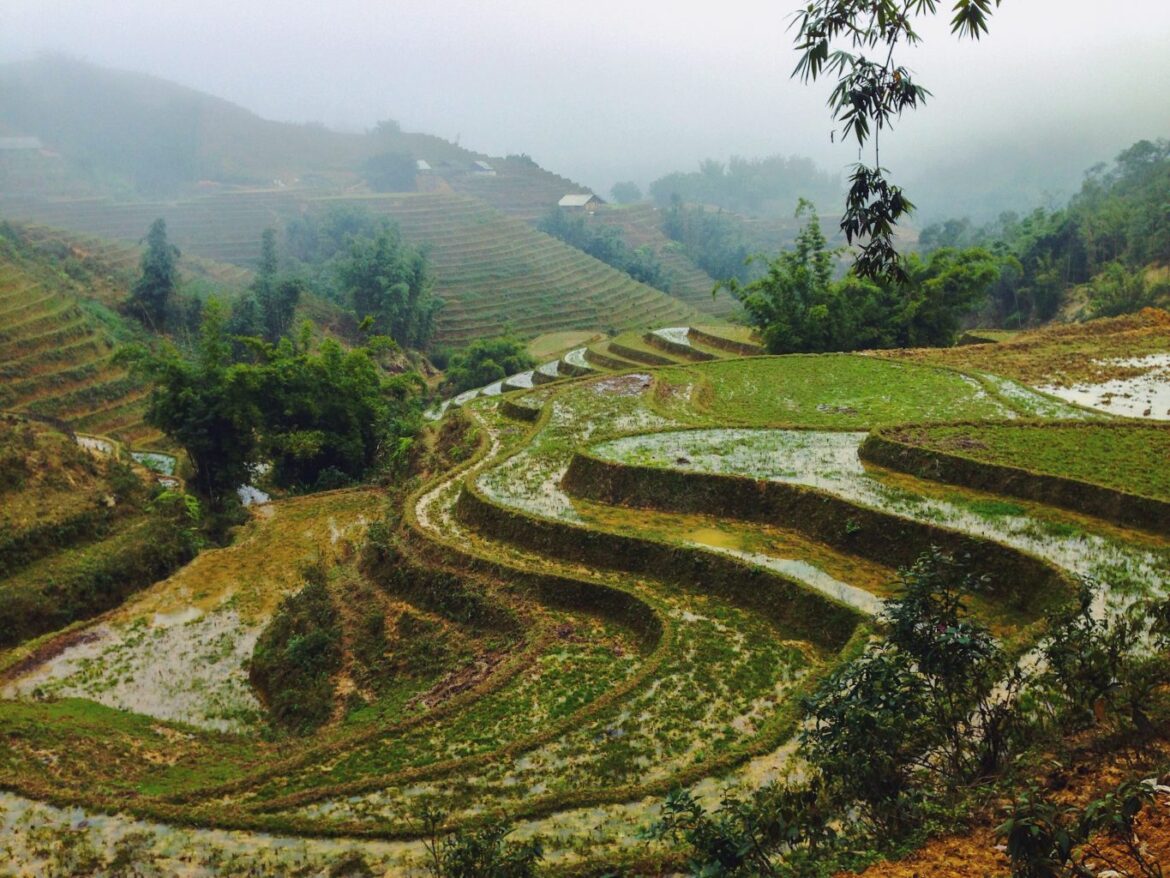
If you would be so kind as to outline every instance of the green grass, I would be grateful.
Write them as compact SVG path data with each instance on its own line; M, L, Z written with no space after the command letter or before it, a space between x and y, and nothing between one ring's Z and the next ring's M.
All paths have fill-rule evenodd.
M1170 427L1109 423L1079 425L1039 424L991 424L913 428L899 432L899 438L920 446L985 462L1016 467L1039 473L1074 479L1160 500L1170 500L1170 468L1165 464L1170 458Z
M699 415L704 420L730 425L783 425L851 429L866 428L914 420L921 421L1006 417L1012 410L986 394L974 380L948 370L851 355L816 355L808 356L765 357L707 363L680 369L667 369L658 373L658 382L673 389L673 393L659 393L657 406L664 415Z

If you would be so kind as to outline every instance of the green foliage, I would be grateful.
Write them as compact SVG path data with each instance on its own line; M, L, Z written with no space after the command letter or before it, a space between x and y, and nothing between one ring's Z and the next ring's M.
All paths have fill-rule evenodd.
M1170 680L1166 658L1148 646L1165 647L1169 632L1167 613L1170 601L1137 601L1123 613L1103 614L1095 602L1100 592L1098 584L1085 580L1076 604L1052 615L1049 620L1050 635L1042 647L1047 669L1038 684L1055 722L1061 728L1085 728L1102 722L1111 725L1134 747L1139 748L1157 734L1158 724L1152 714L1156 692Z
M363 166L363 175L373 190L380 192L400 192L413 191L415 187L416 163L414 157L408 153L400 152L385 152L374 156L367 160Z
M802 751L844 802L857 802L867 820L884 833L902 834L919 819L923 796L988 774L999 766L1015 743L1020 721L1016 700L1022 682L1019 674L988 629L967 617L964 597L982 586L950 558L934 550L900 573L901 594L883 612L888 637L832 672L804 702L811 724L800 734Z
M290 333L298 303L307 289L307 282L301 278L280 275L276 247L275 231L269 227L263 233L260 259L256 278L248 291L234 302L228 324L228 332L235 336L256 336L274 344Z
M952 219L925 228L919 238L922 248L983 246L1001 259L1001 276L992 289L991 308L986 319L997 325L1013 327L1050 319L1057 311L1069 286L1090 284L1090 304L1094 316L1109 316L1138 310L1166 295L1165 284L1148 280L1144 270L1148 265L1170 261L1170 217L1164 208L1170 198L1170 141L1140 141L1120 153L1111 166L1100 164L1089 171L1079 193L1063 208L1052 212L1039 209L1022 218L1010 212L979 228L964 219Z
M837 77L829 102L835 120L842 123L841 136L856 138L859 149L872 139L874 146L873 166L858 161L851 176L841 227L849 243L860 243L854 269L858 276L881 282L902 282L908 277L893 243L894 227L913 207L900 188L889 183L880 162L880 133L905 111L925 102L930 93L915 82L911 71L895 62L895 50L900 43L911 46L922 41L914 26L914 19L937 14L938 0L916 0L907 4L891 0L815 0L793 17L796 28L795 47L800 56L793 74L806 82L816 80L824 73ZM1001 0L954 0L951 33L978 39L987 29L987 19Z
M731 878L780 874L780 853L789 874L799 874L801 865L823 858L836 840L830 809L820 789L787 784L765 784L745 799L726 795L715 812L707 812L688 791L673 791L664 801L661 819L647 829L646 837L684 844L689 852L687 868L694 878Z
M427 806L422 813L422 821L426 837L424 843L429 857L428 870L432 878L533 878L537 873L537 864L543 857L543 846L538 839L520 843L506 841L510 831L503 822L492 822L478 829L461 830L445 835L441 831L445 815Z
M905 263L902 282L868 281L851 274L841 281L833 281L834 251L828 250L815 212L797 236L793 249L768 262L767 274L745 285L734 279L724 285L743 304L750 323L760 330L769 353L817 352L916 346L943 346L953 344L961 318L983 294L997 276L994 257L980 249L935 251L926 263L914 256ZM798 217L811 207L802 201L797 213Z
M736 279L740 281L748 281L750 274L748 263L749 251L740 225L731 217L721 212L712 212L699 205L685 206L680 198L672 198L669 208L663 212L662 229L667 236L681 245L689 258L709 275L720 280Z
M1093 316L1098 317L1114 316L1138 311L1145 307L1149 307L1170 296L1170 281L1162 280L1154 282L1148 281L1143 269L1129 270L1119 262L1113 262L1106 265L1102 271L1092 279L1090 297Z
M131 289L130 308L149 327L158 331L166 330L168 323L168 312L178 284L178 266L179 250L168 242L165 221L159 217L152 224L145 239L146 249L141 260L141 274Z
M475 340L467 348L452 355L447 370L444 386L450 393L457 393L485 385L536 366L536 361L528 352L523 342L510 336L501 336L496 338Z
M146 421L162 430L186 450L194 472L189 482L218 509L232 496L237 486L248 481L250 466L256 462L258 421L256 408L240 375L246 367L230 364L230 349L221 306L213 300L205 311L200 341L193 359L188 359L168 343L155 353L139 345L121 350L118 357L136 372L154 381Z
M1135 819L1144 808L1159 804L1158 796L1170 794L1170 789L1150 780L1130 780L1081 808L1054 803L1033 785L1015 799L1008 817L995 831L1004 840L1015 878L1067 878L1098 874L1104 865L1115 874L1132 874L1114 853L1114 846L1125 852L1144 878L1162 878L1161 864L1151 859L1147 847L1135 831ZM1102 840L1114 845L1101 844Z
M361 321L370 318L374 332L388 336L403 347L424 348L435 332L437 317L443 303L432 295L425 253L405 245L395 227L381 229L374 238L352 237L336 268L337 279L345 301Z
M329 720L333 705L333 690L330 677L340 666L342 656L340 618L330 596L324 569L308 569L306 573L307 583L300 591L285 598L257 642L249 666L249 679L264 696L274 725L283 730L298 734L307 734Z
M356 205L343 204L331 207L322 214L306 213L287 222L285 228L287 253L295 262L311 265L321 265L342 254L352 238L361 237L373 238L386 226L386 220L375 217L367 208Z
M648 247L633 249L626 243L621 229L609 224L592 225L587 223L585 216L571 213L555 206L537 223L540 230L571 245L642 282L663 290L669 290L669 282L658 259Z
M635 183L631 181L621 181L614 184L611 188L611 195L616 202L620 204L631 204L642 200L643 194L639 186Z
M340 473L344 481L363 479L382 454L390 456L419 430L423 382L413 371L384 379L366 347L345 351L336 341L326 340L315 353L307 348L307 338L297 345L286 338L273 345L254 338L249 344L253 362L231 363L231 345L218 302L208 305L196 358L189 360L169 345L154 353L138 346L121 352L121 359L155 382L146 419L186 449L194 471L191 483L217 510L231 503L236 487L247 482L255 464L265 460L273 465L273 480L281 486L303 488L335 486Z

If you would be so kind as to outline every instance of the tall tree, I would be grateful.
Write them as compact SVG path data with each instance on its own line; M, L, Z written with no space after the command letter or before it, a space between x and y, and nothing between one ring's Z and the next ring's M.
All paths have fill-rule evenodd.
M127 348L119 356L136 371L154 381L146 421L162 430L186 450L194 471L191 483L199 494L210 501L212 508L222 508L239 486L248 480L249 468L256 460L259 410L248 397L240 375L243 367L231 365L231 343L226 331L223 308L214 299L205 307L200 339L194 358L188 359L168 343L159 353L140 347Z
M168 241L165 220L159 217L152 224L145 238L146 248L141 260L141 275L132 287L130 303L131 307L145 324L158 331L166 330L167 324L168 308L178 286L178 260L181 252Z

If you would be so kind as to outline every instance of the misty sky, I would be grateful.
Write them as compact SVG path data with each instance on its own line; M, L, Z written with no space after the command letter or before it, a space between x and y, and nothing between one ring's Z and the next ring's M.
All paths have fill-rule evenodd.
M62 51L101 64L148 72L225 97L270 118L361 130L384 118L395 118L407 129L435 133L492 155L527 151L543 165L606 193L614 180L631 178L643 185L670 170L691 170L705 156L802 154L837 172L856 159L856 149L829 145L828 83L804 86L788 78L795 59L787 26L797 0L709 2L500 0L491 3L444 0L281 0L4 0L0 5L0 60L14 60L44 49ZM980 44L961 43L947 33L945 16L924 28L926 46L905 59L935 97L885 141L882 161L906 177L941 169L970 178L983 164L1023 153L1051 171L1072 174L1141 137L1170 137L1170 3L1160 0L1006 0Z

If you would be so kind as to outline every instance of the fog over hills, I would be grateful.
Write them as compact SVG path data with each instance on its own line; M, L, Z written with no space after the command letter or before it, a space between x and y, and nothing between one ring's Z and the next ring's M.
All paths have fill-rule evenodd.
M786 5L755 2L680 7L663 3L550 5L524 0L494 4L408 0L382 6L348 0L331 4L188 2L9 0L0 16L0 60L18 60L49 49L117 68L145 71L230 100L271 119L319 123L356 133L392 117L408 130L432 133L491 155L527 152L543 165L606 194L616 180L631 179L643 186L670 171L694 169L703 157L807 155L835 174L856 157L850 146L830 143L825 83L807 87L788 79L794 62ZM980 44L957 43L941 19L925 29L925 45L906 59L933 94L931 102L887 137L882 160L900 175L922 208L919 221L966 211L983 216L1064 198L1077 188L1083 170L1140 138L1169 135L1170 95L1158 86L1170 77L1170 7L1148 0L1101 4L1080 0L1004 3Z

